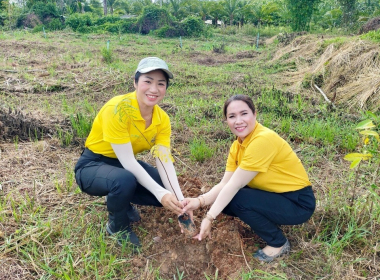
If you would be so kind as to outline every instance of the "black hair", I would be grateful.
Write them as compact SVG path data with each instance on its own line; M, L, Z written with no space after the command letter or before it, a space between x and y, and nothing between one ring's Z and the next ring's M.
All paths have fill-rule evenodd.
M226 100L223 107L223 114L225 119L227 119L227 109L231 102L232 103L234 101L242 101L246 103L251 110L252 110L253 114L255 114L255 108L254 104L252 100L249 96L245 95L235 95Z
M169 86L169 76L166 72L160 69L157 70L161 70L161 71L164 75L166 80L166 90ZM137 71L135 74L135 75L134 79L136 84L138 84L139 79L142 74L141 72Z

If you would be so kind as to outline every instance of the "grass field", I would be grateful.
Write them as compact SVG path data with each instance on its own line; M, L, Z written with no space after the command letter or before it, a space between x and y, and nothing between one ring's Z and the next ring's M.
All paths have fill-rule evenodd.
M337 102L335 109L317 92L306 85L293 92L289 76L300 70L300 63L314 63L311 57L295 56L289 51L277 59L279 53L289 47L269 38L262 38L267 42L256 49L255 38L240 34L230 35L216 34L210 38L190 39L182 38L182 49L179 39L159 39L152 36L131 35L113 36L102 34L48 33L46 39L42 35L17 31L0 35L0 279L380 279L380 245L379 144L372 140L365 148L375 156L352 170L343 158L347 153L363 151L363 138L354 127L362 120L371 117L365 110L346 102ZM110 97L132 91L134 70L138 62L145 56L157 56L167 61L175 77L161 106L171 117L173 136L172 143L176 169L186 194L199 194L216 184L222 177L229 147L234 139L222 119L221 108L227 97L236 94L246 94L253 97L258 110L258 121L277 132L288 141L302 161L310 177L317 200L317 209L310 221L300 226L282 227L293 244L291 255L270 264L258 264L250 256L260 243L239 221L223 218L215 224L215 235L222 234L230 224L237 225L231 232L238 241L237 245L212 243L199 244L182 238L173 217L163 209L139 208L144 220L134 226L143 243L142 254L132 255L128 248L120 248L105 234L106 212L103 199L82 194L75 183L73 169L96 113ZM355 41L355 36L343 39L330 38L318 46L321 55L333 44ZM227 253L239 260L219 264L214 252ZM183 254L170 252L170 242L183 244ZM305 40L323 40L317 35L309 35ZM151 239L157 236L162 237L162 243L155 244ZM375 116L375 130L379 131L379 118ZM202 216L195 213L195 221L198 226ZM151 162L149 153L140 157ZM308 80L301 77L299 84Z

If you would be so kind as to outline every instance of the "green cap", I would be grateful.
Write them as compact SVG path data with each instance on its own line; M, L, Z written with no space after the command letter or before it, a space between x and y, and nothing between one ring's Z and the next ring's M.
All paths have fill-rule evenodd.
M156 70L161 70L167 73L170 79L174 78L173 77L173 73L169 71L168 66L165 61L157 57L146 57L140 61L136 70L136 72L145 73L147 73Z

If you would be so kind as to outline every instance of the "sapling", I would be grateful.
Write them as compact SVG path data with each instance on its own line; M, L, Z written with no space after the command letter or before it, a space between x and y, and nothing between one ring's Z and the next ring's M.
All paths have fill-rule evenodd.
M371 112L367 112L371 119L367 119L361 122L355 127L363 137L362 138L362 147L360 153L352 153L345 155L344 159L351 162L350 169L356 168L354 187L350 205L352 208L355 195L358 179L359 173L359 169L361 162L372 159L376 162L379 162L376 168L371 186L373 190L373 188L377 188L375 184L378 174L380 166L379 154L380 152L380 138L378 132L376 131L378 128L373 122L373 120L378 123L380 123L380 118ZM373 203L372 201L370 209L372 210Z

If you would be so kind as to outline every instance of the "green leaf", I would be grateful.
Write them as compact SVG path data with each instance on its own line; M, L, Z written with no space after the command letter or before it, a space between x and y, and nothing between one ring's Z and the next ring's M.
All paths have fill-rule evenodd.
M366 120L365 120L359 123L355 128L356 129L367 129L375 127L375 126L372 121L373 120L368 119Z
M359 133L365 135L369 135L374 136L379 142L380 140L379 135L376 131L368 130L362 130L364 131L360 131Z
M376 116L373 112L369 111L367 111L366 114L371 118L375 120L378 120L380 118Z
M354 162L353 160L350 166L350 169L352 169L356 167L361 161L361 158L357 158L359 159L355 159Z

